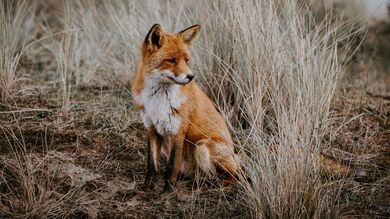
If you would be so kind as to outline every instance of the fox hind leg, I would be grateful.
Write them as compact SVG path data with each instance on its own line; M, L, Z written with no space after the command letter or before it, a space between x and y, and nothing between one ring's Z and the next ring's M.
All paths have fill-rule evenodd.
M211 177L216 175L216 170L217 168L223 172L226 176L222 182L222 186L227 186L232 183L236 181L236 179L239 168L237 156L234 152L232 147L224 143L217 143L209 139L202 139L196 143L196 147L194 152L194 156L197 165L197 169L200 169L207 177Z

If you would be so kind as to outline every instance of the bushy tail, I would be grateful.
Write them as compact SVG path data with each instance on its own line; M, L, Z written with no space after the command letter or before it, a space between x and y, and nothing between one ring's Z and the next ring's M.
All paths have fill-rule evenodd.
M195 158L197 172L201 171L202 172L201 174L208 178L214 177L216 173L216 169L212 162L211 158L210 151L206 144L197 144L194 151L194 160Z

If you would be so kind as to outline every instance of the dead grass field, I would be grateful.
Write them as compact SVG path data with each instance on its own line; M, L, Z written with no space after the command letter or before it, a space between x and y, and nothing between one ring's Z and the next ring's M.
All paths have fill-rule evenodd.
M352 165L357 172L363 170L364 174L355 174L347 177L333 176L310 170L306 178L297 178L297 185L317 173L313 194L306 190L301 193L309 198L303 199L300 211L275 214L278 210L296 206L275 207L256 198L273 191L266 191L257 194L252 182L239 183L225 188L219 188L208 182L197 188L193 179L182 179L174 192L166 194L159 190L145 191L141 188L146 170L146 135L141 121L134 109L128 84L135 69L138 44L149 27L139 30L131 29L138 20L118 21L118 29L125 28L132 37L120 50L120 45L127 35L107 36L106 22L102 21L103 29L98 33L91 24L91 30L78 30L80 23L106 18L95 16L99 8L92 7L100 4L115 8L113 4L95 1L86 8L54 1L26 1L29 8L26 19L16 28L25 30L33 19L23 46L16 46L14 54L3 45L0 60L4 60L6 55L12 58L18 56L13 77L2 97L0 104L0 218L218 218L282 218L288 215L292 218L329 217L344 218L390 218L390 24L384 22L375 24L366 33L364 29L357 34L356 43L362 42L343 75L338 77L334 94L330 95L329 116L319 121L329 124L313 150L320 151L338 162ZM248 153L254 148L246 149L247 145L261 145L250 133L257 127L254 123L267 127L262 122L279 120L267 120L268 112L263 120L251 123L249 110L236 107L247 100L237 95L230 83L238 79L220 73L208 81L206 76L198 78L229 122L238 149ZM198 58L206 48L196 47L194 68L203 69L198 66L208 58L214 57L206 71L229 72L239 66L246 69L257 68L256 60L235 60L233 56L241 53L227 52L211 42L207 47L215 53L209 57ZM71 13L82 13L85 19L75 23L63 21L74 17L66 17L67 6L80 9ZM138 6L125 3L129 7L106 19L119 19L123 12L133 20L133 15L124 12ZM223 42L232 43L227 35L218 33L212 37ZM271 171L262 182L284 172L275 173ZM176 27L179 21L161 21ZM217 16L226 16L224 22L229 21L224 11L219 11ZM319 212L309 212L319 206L326 210ZM261 133L272 132L272 128L261 128ZM235 98L243 99L234 104L228 102ZM209 21L209 25L219 30L217 24ZM203 42L209 35L204 34L199 42ZM87 47L100 42L101 47ZM285 192L302 188L298 185ZM162 187L162 176L156 187ZM2 2L0 6L6 8L8 3ZM247 198L251 191L255 197ZM203 11L196 11L200 18ZM128 48L130 53L122 52ZM61 31L69 34L62 36ZM231 88L231 95L226 95ZM6 39L3 33L0 38ZM313 200L320 197L324 200Z

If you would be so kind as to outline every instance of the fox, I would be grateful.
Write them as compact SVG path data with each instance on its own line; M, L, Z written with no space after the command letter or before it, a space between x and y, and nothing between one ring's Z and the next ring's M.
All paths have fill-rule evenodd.
M136 109L139 113L148 136L147 149L147 171L144 183L144 188L153 188L156 175L159 171L159 161L162 154L167 160L167 165L165 175L164 191L172 191L178 179L179 174L189 177L193 176L198 171L208 177L213 177L223 175L222 186L226 186L236 181L238 172L240 168L238 155L234 151L233 141L225 121L205 92L199 87L194 79L195 75L189 67L190 59L190 50L193 43L200 31L201 27L198 23L177 33L165 32L160 24L154 24L147 34L140 48L141 57L136 69L136 73L131 87Z

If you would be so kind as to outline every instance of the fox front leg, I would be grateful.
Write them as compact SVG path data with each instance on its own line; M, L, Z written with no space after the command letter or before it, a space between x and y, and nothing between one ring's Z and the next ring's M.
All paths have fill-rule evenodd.
M175 185L179 175L180 171L180 167L182 159L183 150L183 146L184 142L182 137L176 137L170 143L172 144L172 148L168 162L167 168L165 176L165 181L164 192L170 192L173 190L173 186Z
M148 139L147 145L148 149L147 160L147 171L144 183L144 188L148 189L149 188L153 188L154 185L153 181L153 177L156 173L156 171L154 167L154 162L151 155L151 148L150 139Z
M147 170L144 184L144 188L151 188L151 190L154 186L154 179L159 170L159 162L161 147L161 143L162 141L160 136L159 136L155 133L151 131L149 131L149 136L147 145L148 149L147 160Z

